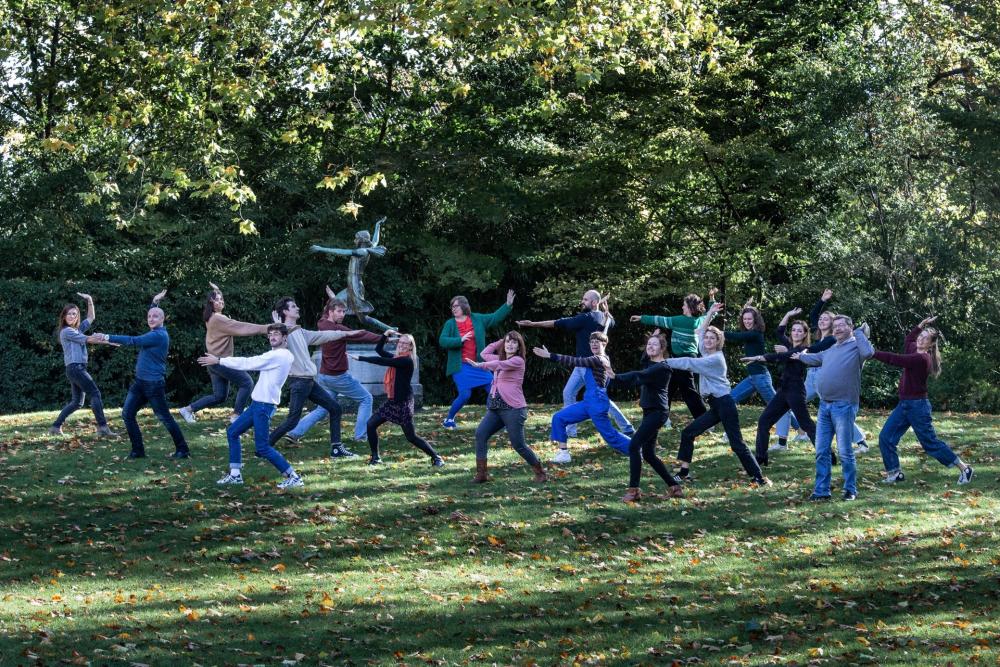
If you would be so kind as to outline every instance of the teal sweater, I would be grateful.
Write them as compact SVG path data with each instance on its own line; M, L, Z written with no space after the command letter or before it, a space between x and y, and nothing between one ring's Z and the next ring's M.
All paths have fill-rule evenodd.
M447 351L447 360L446 375L451 376L460 370L463 362L461 356L462 342L455 319L451 318L444 325L439 337L439 345ZM476 361L483 361L480 355L486 344L486 330L499 324L511 313L511 306L505 303L492 314L474 313L470 315L473 325L476 344Z
M642 315L640 321L642 325L658 327L662 329L669 329L671 333L670 338L672 356L687 357L698 357L698 344L695 337L695 332L704 320L705 316L693 317L684 315L668 316L662 316ZM713 305L714 299L709 305Z

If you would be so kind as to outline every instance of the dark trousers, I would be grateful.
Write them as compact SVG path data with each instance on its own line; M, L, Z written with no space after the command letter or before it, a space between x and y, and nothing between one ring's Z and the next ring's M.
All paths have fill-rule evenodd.
M327 410L330 416L330 444L337 444L341 442L341 424L342 408L336 399L325 389L311 378L297 377L292 377L288 379L289 395L289 406L287 418L269 435L269 441L272 446L278 442L281 438L298 424L305 403L308 399Z
M107 422L104 413L101 392L87 370L86 363L74 363L66 366L65 370L66 376L70 383L72 395L71 399L63 408L53 424L54 427L60 427L72 413L83 406L89 394L90 404L98 426L106 426Z
M721 397L708 396L708 411L682 430L678 459L683 462L691 462L693 454L695 438L708 430L717 424L722 423L732 451L736 454L747 473L755 480L762 477L761 469L744 442L740 430L737 406L729 394Z
M642 463L643 459L652 467L669 486L677 486L678 482L655 453L658 433L666 418L666 410L655 408L643 408L643 419L631 438L629 450L630 464L630 476L629 487L639 487Z
M679 393L682 399L685 403L692 417L696 419L706 413L706 408L699 393L695 387L695 375L690 371L678 369L673 369L668 387L669 396L672 398Z
M528 415L528 408L493 409L488 409L475 433L476 459L486 460L488 456L488 442L491 437L502 429L506 428L512 447L529 465L539 465L539 460L531 448L526 445L524 425Z
M782 387L769 402L760 416L758 422L755 445L755 450L758 461L767 458L767 452L770 430L782 417L785 413L791 410L801 428L805 430L811 442L815 443L816 426L808 412L805 388L802 386L789 388Z
M130 387L122 409L122 416L131 443L132 451L139 453L145 453L143 439L136 417L139 410L147 404L151 407L155 415L168 431L178 452L188 452L188 446L179 426L171 414L165 393L165 381L148 381L135 379Z
M193 413L202 409L219 405L225 402L228 396L231 383L237 386L237 393L233 412L238 415L242 414L249 403L253 386L252 377L245 371L230 368L220 365L214 365L206 367L211 378L213 393L191 402L190 407Z
M405 438L415 447L429 456L433 458L438 456L435 450L421 437L415 433L415 429L412 419L400 424ZM367 436L372 457L376 458L380 457L378 427L390 421L376 413L371 417L367 423Z

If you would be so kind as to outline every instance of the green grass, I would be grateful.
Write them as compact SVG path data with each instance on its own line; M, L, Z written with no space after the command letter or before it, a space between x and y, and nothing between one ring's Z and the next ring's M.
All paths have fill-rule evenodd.
M147 410L141 414L149 459L127 462L128 442L94 439L90 414L77 413L67 426L67 440L45 436L53 412L0 417L0 664L486 664L901 664L1000 663L998 500L1000 418L938 414L937 429L977 471L973 485L957 487L956 473L927 458L909 435L900 446L907 482L892 488L879 484L881 465L876 448L859 460L859 501L809 504L813 469L808 442L774 458L768 473L776 484L765 490L750 490L734 456L711 434L699 440L688 499L645 499L634 507L619 502L627 484L627 461L597 442L589 427L573 445L574 461L544 487L530 484L530 471L499 436L491 453L492 484L473 485L473 432L482 408L467 411L457 433L441 430L441 410L424 410L417 429L437 444L448 465L437 471L392 428L383 430L384 467L368 468L364 460L330 462L323 431L315 428L303 445L283 450L308 483L305 489L276 493L277 472L250 454L244 487L217 488L214 481L227 470L222 412L202 413L196 426L183 425L195 458L179 463L162 458L172 450L168 436ZM546 460L548 406L537 407L529 423L529 440ZM661 433L662 451L675 453L679 431ZM861 427L875 434L885 415L866 413ZM659 491L662 484L645 468L643 489ZM759 410L742 410L745 437Z

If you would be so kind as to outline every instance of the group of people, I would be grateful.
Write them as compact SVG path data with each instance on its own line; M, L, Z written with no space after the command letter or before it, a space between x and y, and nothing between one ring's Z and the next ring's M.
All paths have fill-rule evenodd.
M554 354L542 345L531 353L570 371L563 392L564 407L551 417L552 463L570 463L568 443L578 424L589 419L606 444L631 460L625 502L639 501L642 461L647 462L667 485L667 497L683 497L682 482L689 477L697 438L720 423L730 446L753 486L771 485L764 473L771 454L786 450L792 427L815 446L816 477L812 500L831 499L831 469L839 459L843 474L843 500L857 498L856 451L867 451L867 442L855 423L859 409L862 365L871 358L902 368L898 403L878 435L887 484L904 481L896 446L911 426L924 450L942 464L960 468L959 484L971 482L975 471L935 435L927 393L928 379L940 373L939 331L925 318L906 337L903 354L875 350L869 341L867 325L856 328L848 316L827 311L833 291L825 290L810 312L809 321L794 318L802 309L790 309L777 327L774 351L766 351L764 318L750 300L741 309L738 330L724 331L711 324L723 308L712 288L707 303L696 293L684 297L679 316L635 315L630 321L653 327L636 371L616 372L607 353L608 333L615 325L606 297L592 289L583 293L578 314L547 321L517 320L519 328L552 328L574 333L574 354ZM441 455L415 431L412 381L417 353L415 338L389 328L377 333L344 325L348 304L331 291L315 331L300 326L300 309L291 297L281 297L274 306L271 322L258 324L237 321L223 314L225 303L221 290L211 282L203 310L206 353L197 359L211 377L212 393L179 409L182 419L193 424L200 410L225 403L234 384L237 392L227 432L230 466L219 485L243 483L241 435L253 428L255 451L283 475L278 488L303 487L303 479L275 447L281 439L296 443L312 427L328 417L331 458L355 457L342 440L340 395L358 402L354 438L370 445L369 465L381 464L378 429L388 421L400 426L407 441L428 456L433 467L445 465ZM475 433L476 470L473 483L489 482L488 441L504 429L514 449L532 468L535 482L547 482L547 471L524 437L528 411L523 389L528 353L524 335L513 329L494 341L489 336L511 313L515 295L511 289L504 304L491 314L473 312L467 297L455 296L438 341L447 354L446 372L458 391L442 426L457 429L457 417L478 387L486 390L486 412ZM89 398L100 436L115 436L104 415L100 391L87 370L88 343L139 347L135 376L121 412L131 444L130 459L146 456L136 412L148 403L172 437L178 460L191 456L182 431L171 414L164 389L169 340L160 303L167 291L154 296L146 315L149 331L139 336L88 333L97 317L92 297L84 293L86 318L76 304L64 305L56 327L73 396L49 430L59 436L66 418ZM675 473L656 454L658 431L670 425L671 399L679 395L693 418L682 430ZM385 402L375 411L372 394L350 373L348 358L384 367ZM738 405L755 393L767 404L758 421L753 453L742 438ZM608 396L608 389L639 387L642 421L636 429ZM727 340L742 343L747 376L732 387L723 350ZM234 337L267 334L270 350L253 357L234 357ZM272 430L271 423L287 383L289 397L287 418ZM375 355L349 355L348 342L375 343ZM768 366L771 362L783 364L777 391ZM820 397L816 423L807 408L815 396ZM314 363L309 349L320 347L320 367ZM770 445L770 429L777 428L778 443ZM317 406L302 419L307 400Z

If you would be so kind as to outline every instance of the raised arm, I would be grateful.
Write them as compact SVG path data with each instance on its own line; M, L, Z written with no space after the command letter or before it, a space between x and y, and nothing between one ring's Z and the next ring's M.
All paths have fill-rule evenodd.
M94 303L92 297L88 294L78 292L77 295L86 301L87 307L86 320L93 324L96 318L96 313ZM84 330L82 326L79 329Z
M489 328L500 324L511 312L515 294L513 290L508 290L507 299L497 310L490 314L482 314L484 328Z
M809 321L810 327L814 329L818 327L818 323L819 317L827 307L833 295L833 290L826 288L819 299L814 304L809 314Z
M862 360L872 358L875 352L875 351L867 336L867 325L863 325L857 328L854 333L860 354Z

